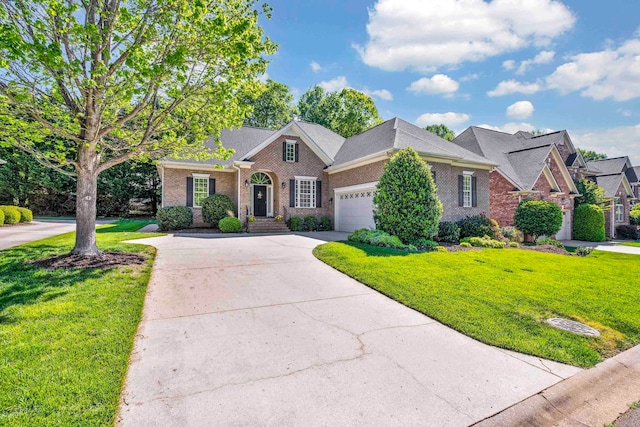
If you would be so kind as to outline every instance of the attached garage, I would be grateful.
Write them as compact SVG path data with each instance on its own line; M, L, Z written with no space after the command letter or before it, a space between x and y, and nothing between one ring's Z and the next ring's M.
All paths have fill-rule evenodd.
M335 210L335 228L337 231L350 232L362 228L375 228L375 224L373 218L373 196L377 182L353 186L340 188L334 190Z
M563 211L563 220L562 227L556 235L556 240L571 240L572 236L572 211Z

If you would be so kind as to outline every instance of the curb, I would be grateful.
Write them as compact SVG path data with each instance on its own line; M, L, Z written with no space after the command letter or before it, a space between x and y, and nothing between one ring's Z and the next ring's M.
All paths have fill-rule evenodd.
M583 371L544 390L494 415L473 425L477 427L528 426L544 427L549 426L602 426L610 423L629 410L630 403L640 400L640 344L587 370Z

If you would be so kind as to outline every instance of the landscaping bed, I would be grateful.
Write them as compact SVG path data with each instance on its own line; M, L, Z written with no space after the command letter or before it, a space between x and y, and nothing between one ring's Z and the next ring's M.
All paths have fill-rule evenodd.
M315 256L335 268L392 298L484 343L587 368L618 352L640 343L640 305L636 303L639 290L640 264L635 255L596 251L586 257L560 255L516 248L416 253L354 243L333 242L321 245L314 249ZM577 335L550 327L545 321L553 316L576 320L598 329L602 335L596 338Z
M75 234L69 233L13 248L0 252L0 425L19 426L63 425L114 425L120 394L141 313L155 251L154 247L121 243L125 240L150 237L154 234L134 232L150 222L125 220L99 228L97 232L98 246L109 254L105 257L97 257L108 264L97 268L42 268L29 262L37 259L48 264L64 258L73 246Z

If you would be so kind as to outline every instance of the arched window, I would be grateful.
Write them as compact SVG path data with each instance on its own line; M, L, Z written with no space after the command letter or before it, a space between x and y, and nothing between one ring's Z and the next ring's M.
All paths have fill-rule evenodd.
M271 185L272 183L271 179L270 178L267 174L260 172L256 172L258 173L254 173L251 177L251 184L266 185Z

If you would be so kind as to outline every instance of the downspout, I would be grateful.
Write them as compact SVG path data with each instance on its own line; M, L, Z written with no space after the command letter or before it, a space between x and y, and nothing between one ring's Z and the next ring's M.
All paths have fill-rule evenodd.
M161 166L161 207L164 208L164 200L165 202L164 193L165 184L164 175L164 170L165 170L164 166Z
M241 186L240 188L241 171L239 167L234 164L234 165L231 166L237 171L237 217L240 218L240 196Z

